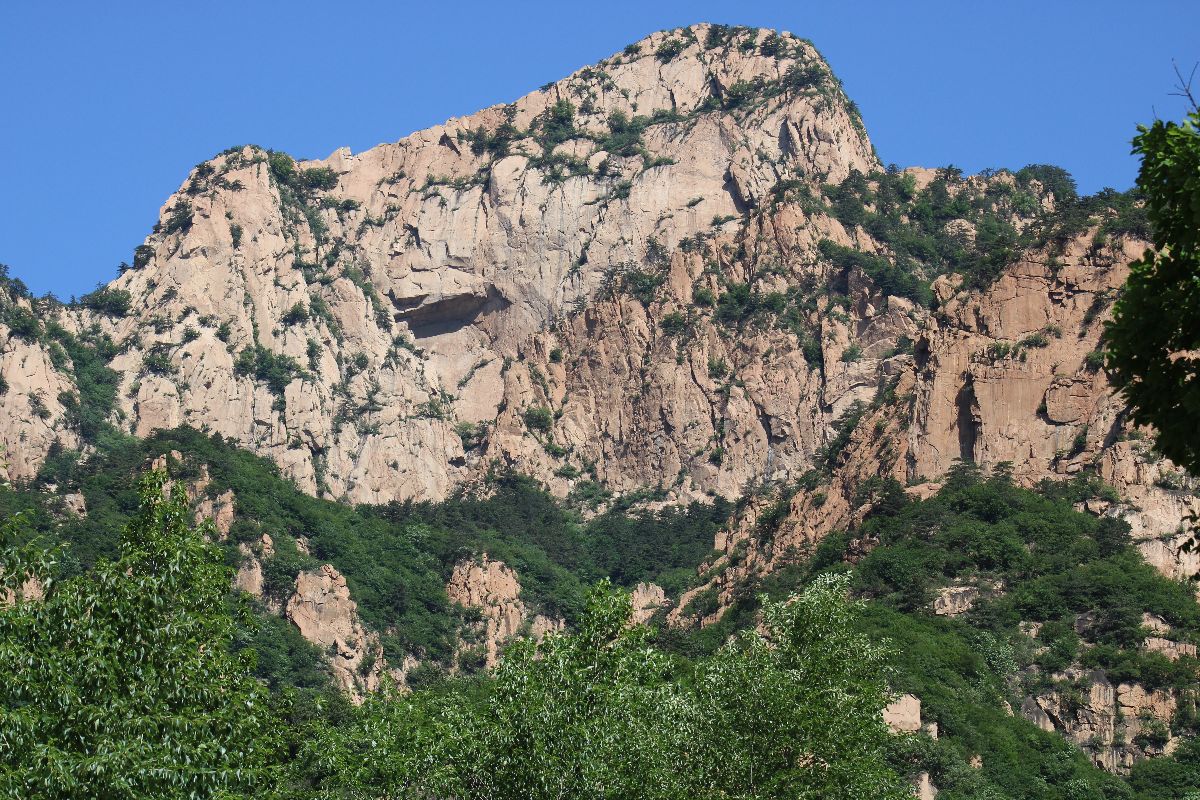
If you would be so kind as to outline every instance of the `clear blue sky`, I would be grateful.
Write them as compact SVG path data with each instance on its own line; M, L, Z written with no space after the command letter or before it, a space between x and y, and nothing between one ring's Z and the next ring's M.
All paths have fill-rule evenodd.
M1189 67L1200 58L1200 2L1021 0L1002 2L728 2L638 0L530 2L224 2L12 2L0 8L0 260L39 294L50 290L64 299L112 278L156 220L157 209L193 165L232 145L250 142L308 157L323 157L341 145L358 151L484 106L511 100L656 30L702 21L780 28L814 40L858 103L881 159L904 166L957 164L967 170L1039 162L1060 164L1074 173L1084 191L1131 186L1137 167L1127 145L1137 122L1182 115L1182 101L1172 97L1172 58Z

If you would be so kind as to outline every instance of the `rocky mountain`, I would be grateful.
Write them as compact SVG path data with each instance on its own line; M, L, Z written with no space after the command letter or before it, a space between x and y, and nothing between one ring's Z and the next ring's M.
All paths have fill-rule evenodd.
M117 281L55 319L62 328L111 340L119 387L110 418L136 435L188 423L273 458L303 490L355 502L443 498L498 461L541 479L560 497L594 482L619 493L654 485L675 502L714 493L735 498L759 483L794 481L818 464L846 411L888 389L899 401L872 410L872 424L888 433L852 444L860 454L842 466L820 514L797 513L811 539L849 519L856 479L886 473L908 483L935 481L956 458L987 465L1010 461L1023 482L1069 475L1094 462L1128 505L1102 510L1130 516L1150 558L1174 575L1188 569L1168 535L1196 505L1171 465L1147 462L1095 360L1104 312L1144 242L1121 232L1102 241L1108 210L1050 238L993 243L1005 256L991 286L953 272L989 245L975 242L981 199L991 205L981 222L1022 232L1041 227L1063 202L1049 187L1004 173L968 179L917 169L884 175L853 105L812 45L789 34L700 26L656 35L525 97L354 155L343 149L324 161L301 162L255 147L235 148L199 165L163 207L159 223ZM11 478L32 478L52 444L80 445L70 420L71 364L25 337L9 334L3 357L6 450ZM933 282L930 297L898 285L877 265L905 262L905 249L876 224L855 224L854 200L874 222L885 218L879 204L890 187L911 197L888 213L911 225L907 212L943 199L935 225L964 252L959 264L906 261L919 280Z
M964 176L956 169L895 168L881 164L853 104L812 44L785 32L700 25L653 35L520 99L370 149L307 162L255 146L236 147L198 165L162 207L158 223L116 280L70 306L33 298L7 276L0 304L0 431L9 481L43 481L61 452L93 452L104 425L140 437L186 424L271 459L304 493L354 504L444 500L502 468L530 476L589 516L623 496L655 509L720 498L742 501L690 591L672 600L655 584L639 585L636 606L642 620L666 608L677 625L715 623L746 585L804 561L830 533L855 528L876 506L882 481L894 478L912 497L931 497L956 462L1009 471L1021 486L1086 478L1100 488L1079 509L1128 521L1143 557L1169 579L1191 578L1200 567L1181 522L1200 510L1194 479L1155 455L1105 378L1100 354L1102 325L1132 261L1147 246L1145 222L1131 197L1113 192L1080 199L1065 172L1042 166ZM308 566L274 608L333 657L340 685L353 691L374 689L385 666L377 633L363 627L343 576L331 565ZM479 552L455 564L444 591L453 603L476 609L455 652L492 664L507 638L557 629L563 620L523 601L523 575ZM1176 700L1096 681L1089 701L1103 723L1070 721L1058 695L1030 696L1027 717L1078 738L1116 735L1118 708L1166 708ZM263 598L263 565L275 548L265 530L259 542L243 542L239 586ZM239 500L229 492L201 500L227 535ZM966 609L980 587L961 588L944 606ZM1111 749L1097 759L1116 771L1131 762ZM401 682L416 660L391 660Z

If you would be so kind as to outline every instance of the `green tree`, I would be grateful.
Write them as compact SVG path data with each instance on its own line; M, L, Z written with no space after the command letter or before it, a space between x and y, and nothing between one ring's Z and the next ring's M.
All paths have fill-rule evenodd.
M848 576L827 574L817 577L807 589L781 602L763 604L763 631L747 630L699 668L691 713L699 717L686 737L695 741L681 743L680 757L697 759L691 796L778 798L910 798L912 789L887 765L886 754L893 740L880 715L889 698L886 649L854 629L862 604L847 601Z
M1144 198L1153 233L1153 248L1132 264L1129 277L1106 330L1109 373L1130 404L1133 421L1155 427L1158 450L1195 473L1200 473L1200 110L1195 110L1181 123L1156 121L1149 127L1140 126L1133 150L1143 156L1137 183Z
M5 587L9 593L31 576L45 586L42 599L12 599L0 612L0 796L31 798L188 798L235 795L264 787L273 745L266 734L269 717L265 688L249 676L253 657L228 651L234 625L227 604L230 576L216 548L204 540L205 528L190 527L187 501L178 485L169 499L164 495L165 473L150 472L140 484L141 510L124 532L118 561L98 563L92 572L57 581L51 558L28 546L16 547L17 527L11 519L0 536Z
M764 605L764 633L748 632L693 669L649 645L650 630L629 624L630 598L603 581L592 592L575 632L547 636L540 644L521 640L508 647L493 677L474 682L451 682L404 697L371 699L342 726L319 722L290 765L289 789L297 796L474 798L491 800L559 798L812 798L898 800L912 796L908 785L886 763L894 741L880 717L888 696L884 650L853 630L860 609L848 601L846 579L826 576L786 601Z

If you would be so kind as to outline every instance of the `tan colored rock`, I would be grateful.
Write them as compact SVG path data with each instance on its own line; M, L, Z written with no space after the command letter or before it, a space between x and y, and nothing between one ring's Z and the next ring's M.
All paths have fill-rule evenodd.
M191 227L148 237L148 263L115 281L144 312L113 320L77 310L60 312L70 330L95 323L124 347L110 365L122 374L121 411L137 434L187 422L274 459L304 491L356 502L443 498L497 461L542 480L559 497L571 491L584 464L616 492L661 485L672 503L716 493L732 499L761 481L791 482L812 468L839 415L894 381L913 411L881 410L870 421L886 435L855 437L846 465L820 498L798 496L775 547L806 547L862 512L851 506L859 481L882 475L931 488L957 458L990 466L1010 460L1021 483L1072 475L1098 457L1103 477L1134 503L1103 511L1125 517L1147 541L1173 530L1200 499L1161 489L1141 450L1109 436L1122 410L1102 375L1084 367L1100 336L1094 305L1115 291L1143 243L1119 240L1098 255L1086 233L1070 244L1053 270L1042 253L1029 253L984 293L967 291L958 275L935 280L937 317L898 297L884 297L858 269L845 276L850 307L832 310L824 297L809 321L823 346L822 363L810 365L797 336L781 327L747 328L736 337L701 314L686 341L663 332L663 319L693 309L693 294L769 266L763 292L841 278L815 253L822 240L882 253L870 234L771 194L781 180L810 181L810 189L880 167L845 99L788 92L771 95L750 114L704 111L714 94L739 81L776 81L799 61L825 67L801 39L778 60L730 47L718 56L701 50L708 28L700 24L681 54L665 66L649 54L670 32L643 40L641 57L615 56L524 97L356 154L344 149L299 168L329 167L338 180L316 212L342 257L324 262L331 251L281 194L260 150L248 147L212 158L163 206L163 220L184 200L192 205ZM557 147L593 166L593 173L547 180L533 138L517 139L501 159L467 145L475 130L493 131L507 121L524 131L558 99L583 97L574 125L600 139L610 114L673 110L689 120L648 126L643 144L658 166L605 153L583 135ZM233 365L254 342L299 368L280 396ZM624 269L661 270L664 286L649 307L625 293L603 291ZM49 422L34 431L0 435L12 452L14 436L31 442L18 471L27 474L60 432L53 407ZM29 385L54 399L60 387L42 352L22 349ZM991 346L1057 330L1022 359L988 357ZM555 412L550 432L529 432L521 414L535 404ZM169 374L147 374L144 360L152 350L168 355ZM722 546L743 546L746 534L730 530ZM780 556L762 552L748 561L774 567ZM1177 553L1151 556L1178 573ZM486 428L486 434L461 437L461 423ZM727 600L740 573L734 571L721 591ZM915 353L896 352L904 340L916 342ZM913 168L919 186L935 173Z
M55 368L47 349L39 343L26 341L11 334L6 325L0 323L0 382L7 387L0 397L0 481L23 481L33 479L44 462L50 447L57 441L69 448L79 447L78 437L66 426L65 407L59 400L60 395L76 393L70 377ZM21 300L22 305L28 310L29 303Z
M1172 628L1162 617L1145 611L1142 616L1142 626L1154 634L1167 634L1171 632Z
M295 590L285 607L286 618L295 625L304 638L325 650L336 682L355 699L361 701L364 693L376 690L385 665L377 635L368 632L358 619L356 603L352 600L344 577L332 565L326 564L312 572L302 572L297 576Z
M631 593L632 621L636 624L643 624L647 622L657 613L668 606L669 602L663 589L655 583L638 583Z
M1143 641L1143 646L1147 651L1160 653L1172 661L1176 661L1182 656L1195 658L1197 654L1197 648L1195 644L1177 642L1159 637L1148 637Z
M462 561L455 565L446 587L447 595L452 602L464 607L477 609L482 617L480 634L488 668L495 666L504 643L519 635L526 634L536 639L563 628L565 623L539 614L531 614L520 597L520 585L516 573L501 561L490 560L484 553L479 559Z
M233 583L235 588L245 592L259 599L263 598L264 579L261 562L247 545L243 543L238 545L242 560L235 575Z
M227 538L234 519L234 494L232 490L228 490L215 497L205 496L196 504L195 517L197 524L206 519L212 519L220 540Z
M35 577L28 577L21 585L18 591L6 588L0 598L0 607L14 604L19 593L21 599L28 602L38 602L44 598L44 588L42 582Z
M1074 696L1055 690L1023 699L1021 714L1048 732L1057 731L1084 750L1096 765L1114 774L1126 774L1136 761L1161 754L1173 746L1169 728L1177 702L1170 692L1163 690L1150 691L1139 685L1123 683L1114 687L1102 672L1071 669L1052 677L1075 685ZM1154 724L1167 733L1167 743L1162 746L1141 743L1141 735Z
M956 616L966 613L971 610L981 591L975 586L952 586L940 589L933 603L933 610L936 615L947 616Z
M793 38L794 47L774 59L730 48L717 59L693 42L667 66L650 56L606 59L601 89L598 69L580 71L505 108L493 107L355 155L344 149L300 168L329 167L339 176L330 198L356 201L358 209L319 211L330 238L344 242L345 259L331 267L297 268L325 256L308 225L284 208L262 151L251 148L223 154L204 165L163 207L163 219L185 200L192 208L190 228L148 237L149 263L114 282L148 312L116 320L73 311L75 325L96 323L126 347L111 365L123 374L121 409L138 435L184 423L210 430L274 459L304 490L359 502L443 497L498 457L548 480L559 494L570 489L555 473L563 463L527 433L517 414L544 393L537 379L504 366L538 349L535 340L567 321L577 303L590 303L614 266L650 259L652 238L672 252L684 240L710 231L714 216L733 216L721 236L735 238L748 205L764 203L783 174L810 174L828 182L879 167L868 141L841 95L829 99L791 92L774 95L748 119L717 111L647 128L643 141L658 166L605 153L582 135L558 148L610 171L549 182L529 157L540 148L531 138L516 142L504 159L473 151L461 138L475 129L494 129L508 118L523 131L555 101L590 94L589 109L577 108L575 125L597 138L605 132L609 115L671 110L686 116L738 81L779 81L798 60L825 68L809 44ZM629 426L610 426L631 404L625 384L641 367L611 360L593 370L560 370L550 388L561 422L552 435L566 447L586 446L588 459L598 455L605 481L625 489L687 472L679 495L695 496L711 488L734 497L750 478L801 468L824 423L807 419L812 379L793 343L760 367L749 396L736 399L732 412L738 423L724 471L691 454L713 436L710 413L720 389L706 377L708 352L654 377L656 398L687 391L666 432L645 427L655 416L651 407L630 409ZM255 338L273 354L292 358L307 371L278 397L232 367ZM625 324L627 304L602 311L600 327L618 326L641 347L662 348L656 318ZM466 452L453 428L458 422L495 423L481 450ZM839 368L838 380L859 396L869 396L870 363ZM671 258L671 286L690 294L698 264ZM795 244L811 250L818 237L854 241L831 220ZM170 374L147 374L145 357L154 348L169 355ZM638 454L627 434L641 426L636 438L661 442L651 453ZM327 309L302 321L288 316L295 306ZM781 336L763 336L756 350L779 349ZM646 54L671 34L659 33L641 43ZM619 181L629 181L628 197L612 196ZM235 245L231 225L243 231Z
M922 729L921 716L921 700L915 696L910 694L903 694L883 709L883 720L894 733L916 733Z
M913 780L913 784L916 796L920 800L935 800L938 794L938 790L932 781L931 775L927 772L920 772Z
M68 512L77 517L85 517L87 513L86 499L82 493L75 492L63 495L63 501L64 507Z

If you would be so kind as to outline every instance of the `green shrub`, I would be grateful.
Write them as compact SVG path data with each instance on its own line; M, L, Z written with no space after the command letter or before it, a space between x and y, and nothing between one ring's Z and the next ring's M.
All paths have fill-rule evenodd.
M671 336L679 336L683 334L687 331L689 324L686 315L680 312L676 311L664 316L660 321L660 326L666 335Z
M338 182L338 175L332 168L326 167L305 169L299 172L299 184L307 190L327 191L336 187Z
M148 265L154 254L154 250L152 246L144 244L136 247L134 251L134 255L132 267L135 269L141 269Z
M189 201L180 200L170 210L165 224L162 228L163 233L169 235L179 232L185 232L190 229L193 223L193 210Z
M80 305L94 312L108 316L122 318L129 314L132 304L132 298L128 290L99 287L96 290L81 297L79 301Z
M282 396L288 384L302 375L302 370L291 356L276 354L259 344L243 349L235 360L233 373L240 377L252 377L257 381L265 383L274 395Z
M153 347L144 354L142 361L142 369L144 373L163 376L173 374L175 369L170 357L169 349L164 345L159 344Z
M609 133L599 144L600 149L617 156L628 157L641 154L645 150L641 137L650 120L643 116L635 116L632 120L622 111L613 111L608 120Z
M657 298L658 290L665 281L665 274L648 272L638 269L632 269L623 273L621 277L621 285L624 291L631 295L645 306L651 305Z
M685 43L678 39L672 38L665 41L656 49L655 54L656 58L661 62L666 63L671 61L682 53L685 48Z
M291 326L306 323L310 317L307 307L301 302L296 302L283 316L281 321L284 325Z
M553 424L553 414L550 409L542 406L531 406L523 412L522 418L527 428L533 431L545 432L549 432Z
M279 183L290 186L296 180L296 167L295 162L291 156L283 152L271 151L268 156L268 166L270 174Z
M42 326L32 312L22 306L13 305L7 308L0 309L0 321L7 325L12 336L30 342L38 341L42 335Z

